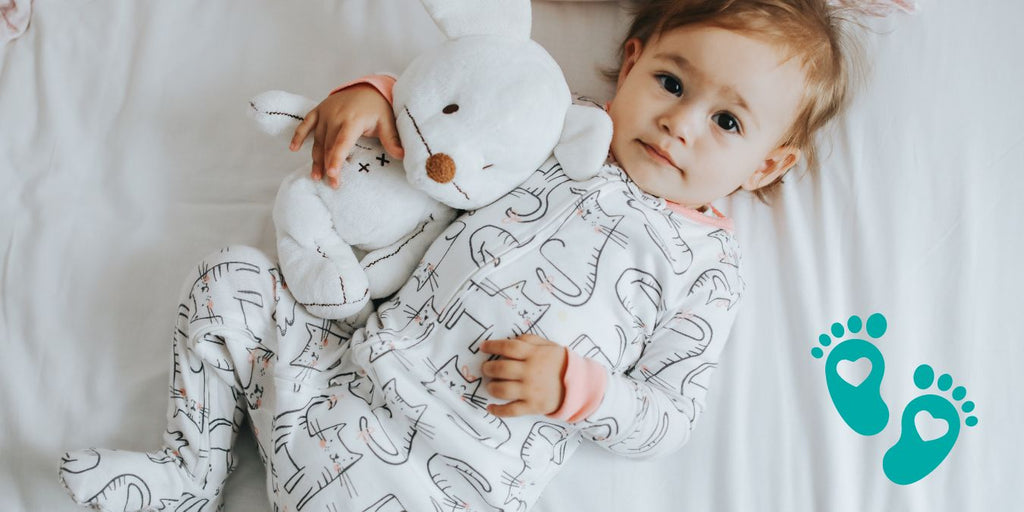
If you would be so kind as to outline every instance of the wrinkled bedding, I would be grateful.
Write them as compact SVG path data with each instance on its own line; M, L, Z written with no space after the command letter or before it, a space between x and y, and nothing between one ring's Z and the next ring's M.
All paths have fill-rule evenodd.
M670 457L649 461L625 460L585 445L545 492L536 511L694 510L913 511L1014 510L1024 503L1024 449L1018 439L1024 423L1018 390L1024 387L1024 346L1017 321L1024 275L1016 258L1024 247L1022 192L1024 188L1024 104L1020 100L1023 3L1004 0L988 2L928 2L919 14L869 21L864 43L869 68L849 114L828 134L821 174L789 177L771 207L739 194L717 206L734 218L743 251L748 292L709 395L708 408L688 445ZM7 511L74 511L56 477L58 458L66 449L92 446L155 449L164 425L171 333L181 279L203 255L228 244L246 244L273 251L270 207L279 181L309 156L286 151L287 141L259 134L245 117L246 99L264 89L286 89L317 98L344 81L372 72L400 70L418 51L440 42L440 33L413 0L94 2L55 0L35 3L28 31L0 48L0 336L5 369L0 375L0 509ZM597 69L610 66L627 19L616 2L534 2L534 37L560 61L575 91L605 100L612 94ZM828 392L825 361L810 352L855 336L849 318L879 312L888 320L885 334L868 338L884 360L884 378L876 386L889 412L887 426L875 435L860 435L845 424ZM926 414L902 418L916 396L934 393L956 406L957 436L942 463L915 484L897 485L882 468L885 452L915 431L939 439L944 429ZM261 466L248 433L240 440L239 465L226 490L226 511L268 511ZM913 376L922 363L948 375L966 398L938 383L915 384Z

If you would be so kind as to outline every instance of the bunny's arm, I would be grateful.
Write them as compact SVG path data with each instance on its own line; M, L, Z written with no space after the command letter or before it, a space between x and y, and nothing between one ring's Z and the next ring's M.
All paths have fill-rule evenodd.
M361 262L370 282L370 296L375 299L389 296L400 288L410 277L429 246L455 218L456 211L442 204L438 203L428 217L413 230L392 244L370 252L364 256Z
M359 312L369 299L369 291L367 277L349 244L336 232L331 214L317 190L326 187L311 180L304 168L294 172L285 179L279 190L273 212L278 242L278 255L285 280L294 297L313 314L323 318L342 319Z

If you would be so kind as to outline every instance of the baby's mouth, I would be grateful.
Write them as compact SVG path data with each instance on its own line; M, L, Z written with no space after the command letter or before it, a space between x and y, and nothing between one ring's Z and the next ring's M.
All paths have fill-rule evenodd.
M681 172L683 172L679 166L675 164L671 157L660 150L638 139L638 141L651 158L658 162L676 169Z

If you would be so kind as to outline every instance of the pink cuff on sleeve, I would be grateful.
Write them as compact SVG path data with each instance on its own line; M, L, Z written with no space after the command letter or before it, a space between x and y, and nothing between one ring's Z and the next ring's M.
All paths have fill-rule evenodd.
M565 389L565 396L559 409L548 415L548 417L573 423L583 420L596 410L600 405L603 399L607 383L607 371L602 365L590 359L585 358L566 348L567 356L567 363L563 382Z
M387 100L389 104L393 104L393 88L396 81L395 77L388 75L369 75L346 83L336 88L329 93L330 95L348 87L359 84L367 84L372 86L378 90L383 97Z

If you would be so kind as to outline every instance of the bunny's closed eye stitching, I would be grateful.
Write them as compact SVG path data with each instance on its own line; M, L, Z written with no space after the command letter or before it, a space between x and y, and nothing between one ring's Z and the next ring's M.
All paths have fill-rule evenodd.
M459 106L456 104L450 104L445 107L442 111L444 114L451 114L456 112L459 110Z

